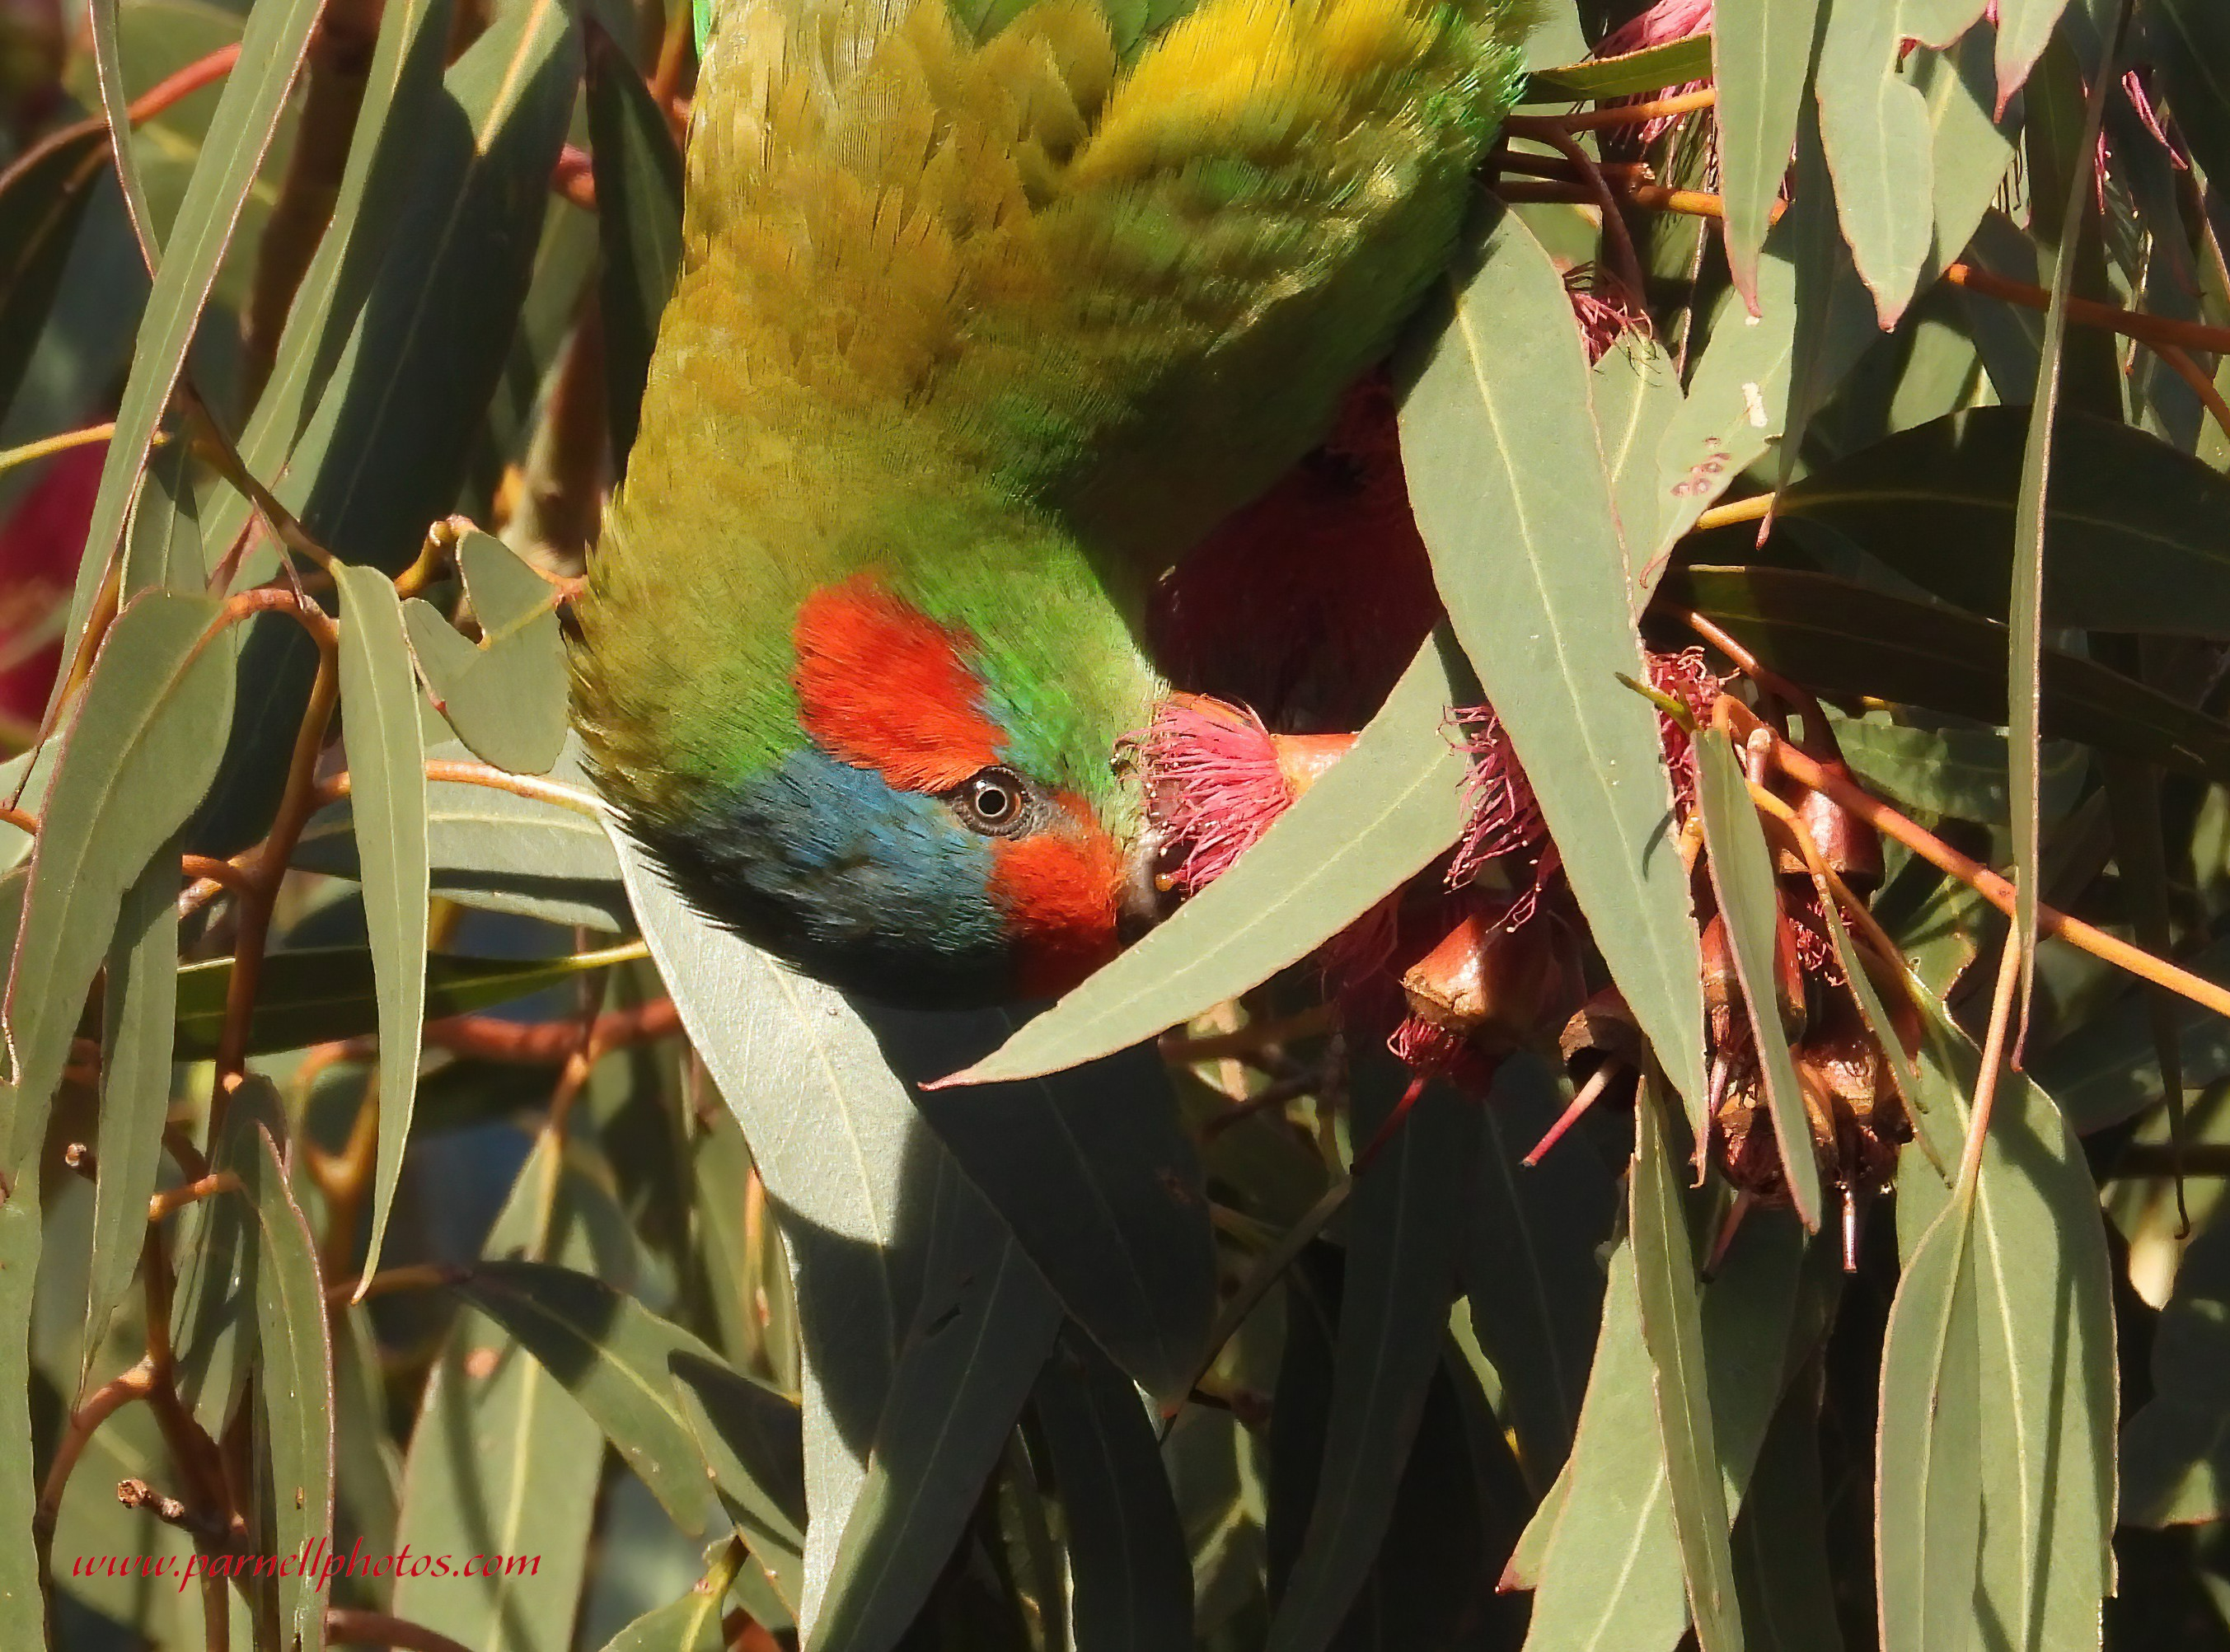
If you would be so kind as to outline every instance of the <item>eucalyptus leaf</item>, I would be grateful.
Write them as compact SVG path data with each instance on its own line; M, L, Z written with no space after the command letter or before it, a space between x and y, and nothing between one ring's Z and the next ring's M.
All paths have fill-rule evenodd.
M1094 1347L1072 1332L1063 1332L1032 1393L1067 1521L1073 1592L1072 1630L1078 1652L1156 1652L1191 1642L1193 1580L1177 1511L1157 1453L1152 1424L1136 1390Z
M2230 480L2143 430L2069 410L2059 415L2045 522L2052 549L2043 590L2046 624L2143 633L2230 636ZM1780 498L1779 511L1827 524L1917 583L1962 607L1995 619L2005 615L2027 418L2025 408L1989 408L1954 414L1879 442L1793 485Z
M216 769L221 730L233 700L233 658L229 639L216 630L220 606L210 599L150 590L123 610L109 628L46 794L5 1002L10 1085L0 1096L2 1167L12 1168L36 1147L87 988L104 959L125 894L195 807Z
M1728 1534L1732 1518L1723 1480L1711 1405L1698 1282L1676 1155L1666 1139L1666 1121L1646 1083L1637 1102L1635 1160L1629 1178L1630 1231L1642 1335L1649 1354L1666 1485L1692 1617L1701 1652L1738 1652L1744 1643Z
M1587 362L1561 279L1544 250L1513 214L1481 226L1421 315L1411 352L1396 368L1408 386L1400 411L1402 453L1412 506L1453 628L1525 769L1576 896L1613 975L1676 1087L1698 1109L1703 1095L1700 967L1685 882L1667 829L1672 802L1652 708L1618 680L1647 677L1629 607L1630 573L1590 409Z
M1693 566L1668 572L1658 599L1671 606L1693 607L1726 629L1768 665L1827 696L1871 696L1995 724L2005 722L2006 630L2001 625L1941 606L1903 599L1829 576L1783 569ZM2042 659L2043 732L2122 752L2185 773L2230 778L2230 726L2088 659L2046 648Z
M175 858L160 849L124 897L106 966L101 1045L100 1121L95 1142L94 1215L87 1270L86 1337L80 1381L82 1386L113 1314L139 1263L146 1231L147 1200L153 1195L163 1160L162 1135L171 1101L179 931L177 900L179 880Z
M1444 1334L1461 1230L1459 1211L1478 1151L1479 1125L1472 1104L1445 1087L1428 1087L1357 1179L1349 1205L1348 1256L1323 1458L1308 1525L1266 1642L1270 1652L1322 1652L1363 1586L1391 1517L1402 1465L1406 1462ZM1399 1080L1389 1073L1380 1082L1358 1087L1354 1120L1357 1141L1370 1141L1389 1115Z
M1821 1182L1806 1102L1782 1016L1781 968L1789 923L1770 852L1742 768L1725 731L1713 726L1697 732L1698 802L1704 820L1711 882L1724 925L1760 1070L1759 1074L1789 1199L1806 1230L1817 1231L1822 1215Z
M391 581L377 569L336 563L333 573L343 598L339 641L339 686L351 801L358 822L366 916L377 989L379 1136L365 1273L375 1270L391 1212L415 1100L425 998L421 964L429 945L429 858L423 739L400 602Z

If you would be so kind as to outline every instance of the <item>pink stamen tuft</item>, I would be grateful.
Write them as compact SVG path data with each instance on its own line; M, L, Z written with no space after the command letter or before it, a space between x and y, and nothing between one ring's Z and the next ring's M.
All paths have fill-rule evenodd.
M1273 740L1260 720L1247 709L1204 697L1178 694L1157 705L1151 725L1131 741L1141 773L1148 825L1161 840L1164 877L1175 890L1187 897L1225 872L1292 801L1292 793L1280 768Z
M1619 280L1595 263L1576 266L1564 274L1564 285L1580 326L1591 364L1598 361L1622 337L1631 334L1646 339L1653 331L1650 318Z
M1454 710L1458 748L1472 759L1466 793L1467 826L1447 869L1447 883L1452 889L1468 884L1489 862L1502 856L1528 854L1545 841L1548 832L1536 795L1502 724L1491 705Z
M1603 36L1595 48L1596 58L1614 57L1692 37L1712 28L1715 0L1660 0L1657 3ZM1685 117L1669 116L1653 119L1634 129L1621 129L1617 134L1619 146L1646 149ZM1672 98L1701 90L1705 83L1696 81L1647 94L1647 100L1631 97L1603 100L1606 106Z
M1388 1049L1422 1082L1443 1077L1466 1093L1482 1097L1490 1090L1499 1061L1482 1052L1466 1036L1413 1014L1403 1019L1388 1039Z
M1698 724L1709 722L1712 704L1724 691L1724 680L1711 672L1699 646L1675 653L1648 653L1647 658L1652 686L1686 707ZM1660 710L1659 718L1661 743L1675 792L1677 817L1684 822L1695 807L1697 775L1692 738L1677 720Z

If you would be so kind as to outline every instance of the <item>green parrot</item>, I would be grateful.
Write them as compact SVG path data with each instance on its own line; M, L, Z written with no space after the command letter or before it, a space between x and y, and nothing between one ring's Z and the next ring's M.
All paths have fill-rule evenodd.
M1312 449L1452 254L1479 163L1519 80L1518 0L1206 0L1181 16L1160 0L728 0L708 41L690 125L682 267L661 322L635 445L577 606L573 712L599 783L630 833L693 905L808 974L880 1000L931 1007L1057 995L1114 955L1168 892L1138 772L1118 756L1172 697L1139 638L1155 582L1192 546Z

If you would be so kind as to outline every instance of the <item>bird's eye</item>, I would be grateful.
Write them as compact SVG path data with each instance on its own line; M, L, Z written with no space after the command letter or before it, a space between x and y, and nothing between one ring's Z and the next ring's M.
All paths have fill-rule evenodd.
M964 824L980 833L995 836L1013 835L1026 828L1030 811L1030 795L1026 784L1019 775L1004 767L990 767L978 772L949 797Z

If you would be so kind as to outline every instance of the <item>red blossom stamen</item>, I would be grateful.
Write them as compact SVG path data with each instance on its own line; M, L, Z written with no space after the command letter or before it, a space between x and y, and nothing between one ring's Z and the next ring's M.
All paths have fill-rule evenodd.
M1157 705L1150 726L1127 742L1140 768L1148 824L1163 841L1166 878L1174 890L1187 897L1226 871L1291 803L1293 796L1271 736L1260 719L1247 709L1202 696L1178 694Z
M1647 655L1652 687L1686 707L1698 724L1709 721L1711 705L1724 691L1724 680L1711 672L1700 646L1673 653L1650 653ZM1677 818L1685 822L1695 807L1697 773L1692 738L1678 720L1660 711L1659 719L1661 743L1675 793Z
M1469 884L1489 862L1504 856L1529 855L1547 840L1547 831L1535 794L1498 717L1489 705L1454 710L1455 745L1472 760L1466 791L1467 825L1446 874L1451 889Z

